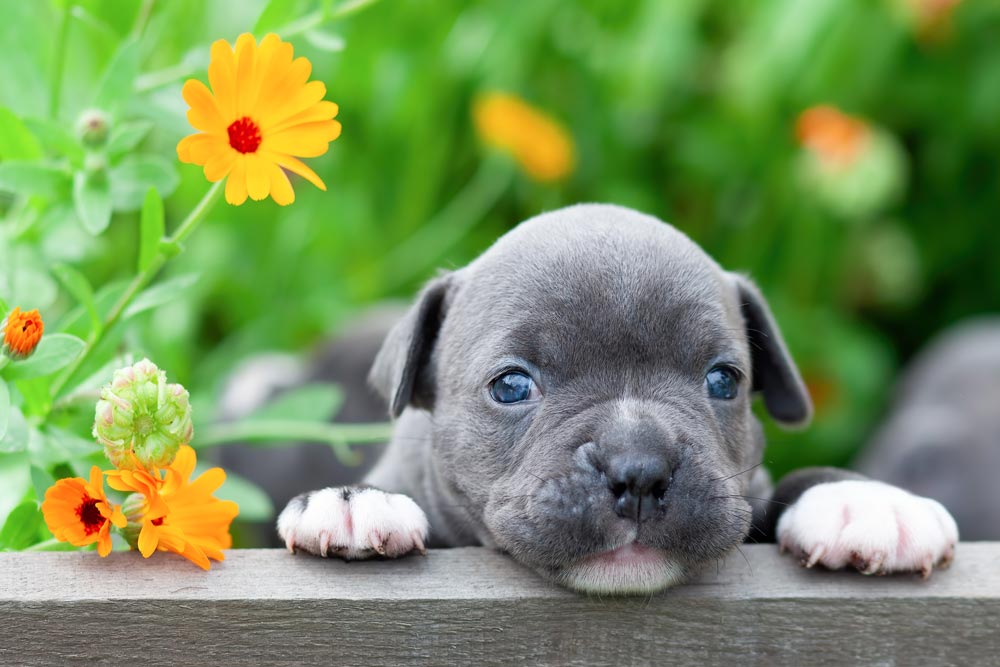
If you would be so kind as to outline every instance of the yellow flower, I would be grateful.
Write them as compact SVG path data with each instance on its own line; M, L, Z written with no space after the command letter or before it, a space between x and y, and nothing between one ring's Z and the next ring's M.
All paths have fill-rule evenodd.
M477 131L484 142L512 155L530 177L542 182L556 181L563 178L571 172L575 163L575 150L571 136L565 128L552 118L514 95L494 92L482 95L473 104L473 118Z
M127 524L120 507L109 504L104 493L101 470L95 465L91 469L89 482L82 478L61 479L46 491L42 510L46 524L56 539L78 546L84 546L97 542L99 554L104 558L111 550L110 528L112 524L121 529Z
M224 561L223 549L229 548L232 542L228 527L238 513L237 503L217 499L212 495L226 479L222 468L210 468L193 481L188 481L196 462L196 454L190 446L183 445L172 462L164 471L165 477L142 470L108 472L108 485L120 491L131 491L141 495L145 499L134 516L129 515L129 522L140 525L136 545L144 557L148 558L156 550L175 552L207 570L210 566L209 559Z
M32 354L37 346L43 334L44 324L38 310L23 312L16 306L0 324L0 333L2 337L0 344L0 352L12 359L17 360L26 358Z
M251 34L241 34L233 48L223 39L212 44L208 73L211 90L200 81L188 79L181 92L189 105L188 120L200 133L188 136L179 142L177 150L180 161L203 166L206 179L214 182L226 177L226 199L230 204L241 205L248 196L256 201L271 196L277 204L286 205L294 202L294 193L284 169L298 174L322 190L327 189L316 173L297 158L319 156L327 151L329 143L340 135L342 125L334 119L339 109L335 103L323 100L327 89L321 81L308 81L312 65L304 56L293 60L293 46L273 34L266 35L258 46Z

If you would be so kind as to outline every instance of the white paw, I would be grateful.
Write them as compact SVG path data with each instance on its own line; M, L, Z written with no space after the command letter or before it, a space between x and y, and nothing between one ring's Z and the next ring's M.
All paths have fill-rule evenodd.
M390 494L377 489L343 487L325 489L300 495L289 502L278 518L278 531L290 552L301 550L325 557L334 556L349 560L369 558L377 555L392 558L401 556L415 550L424 554L429 525L423 511L409 497L399 494Z
M781 548L799 556L806 568L819 564L831 569L839 569L849 565L866 574L887 574L891 572L921 572L926 579L935 567L945 567L953 559L958 533L955 521L941 504L931 499L916 496L896 487L875 481L842 481L816 485L805 492L780 518L776 534Z

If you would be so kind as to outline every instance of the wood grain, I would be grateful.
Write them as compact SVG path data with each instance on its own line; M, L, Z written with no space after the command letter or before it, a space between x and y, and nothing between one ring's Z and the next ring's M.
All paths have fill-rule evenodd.
M925 581L916 576L864 577L855 573L804 570L769 545L743 547L746 560L738 554L712 567L691 583L648 598L586 598L552 586L503 555L484 549L442 550L393 562L344 562L292 555L276 550L228 551L227 560L205 573L178 557L162 553L147 561L135 553L115 553L103 560L93 553L0 553L0 665L121 665L133 660L142 665L321 664L350 665L687 665L1000 665L1000 543L963 543L953 566Z

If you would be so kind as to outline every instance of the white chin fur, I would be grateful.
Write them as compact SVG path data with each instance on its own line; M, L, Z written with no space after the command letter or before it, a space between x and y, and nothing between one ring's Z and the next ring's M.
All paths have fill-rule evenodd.
M654 593L682 582L684 578L684 571L682 566L665 557L657 561L626 564L609 564L586 562L578 563L563 569L557 576L559 583L571 589L587 593L616 595L645 594Z

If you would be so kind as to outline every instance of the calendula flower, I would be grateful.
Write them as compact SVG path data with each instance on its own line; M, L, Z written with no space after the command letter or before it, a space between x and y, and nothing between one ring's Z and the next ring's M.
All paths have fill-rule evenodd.
M151 469L168 465L173 459L179 447L191 441L193 430L188 392L180 384L167 384L165 373L146 358L134 365L115 372L111 383L101 389L101 400L97 402L93 434L104 447L106 455L116 468L129 470L137 468Z
M474 102L473 117L478 134L485 143L512 155L528 175L537 181L546 182L562 179L572 171L575 161L575 148L569 132L557 121L514 95L496 92L483 95Z
M157 550L175 552L207 570L210 566L210 559L224 561L223 549L231 547L229 527L238 512L237 503L220 500L212 495L224 482L226 473L220 468L210 468L193 481L188 481L196 465L196 455L192 447L184 445L180 448L173 462L163 471L164 476L141 470L108 472L108 485L118 490L134 492L125 502L129 524L124 534L146 559Z
M44 324L38 310L23 312L16 306L0 324L0 331L3 335L0 353L14 360L20 360L29 357L35 350L43 334Z
M109 503L104 492L102 474L98 466L92 466L89 481L82 478L61 479L46 491L42 509L45 522L56 539L78 546L84 546L97 542L99 554L103 557L111 551L110 525L122 528L126 525L126 519L120 508Z
M294 202L294 192L284 169L298 174L322 190L327 189L316 173L297 158L319 156L327 151L329 143L340 135L342 125L334 119L339 106L324 99L326 88L321 81L308 81L312 64L304 57L293 59L293 46L273 34L266 35L258 46L251 34L242 34L232 48L225 40L216 41L211 48L211 60L208 70L210 89L198 80L187 80L181 93L189 105L188 120L200 133L184 137L176 147L180 161L203 166L206 179L213 182L226 178L226 199L230 204L240 205L248 198L260 201L270 195L280 206Z
M868 124L857 118L843 113L835 107L823 105L810 108L800 114L796 124L796 132L799 142L807 149L812 152L826 165L832 169L844 169L850 167L859 157L866 144L870 139L870 132Z

